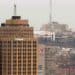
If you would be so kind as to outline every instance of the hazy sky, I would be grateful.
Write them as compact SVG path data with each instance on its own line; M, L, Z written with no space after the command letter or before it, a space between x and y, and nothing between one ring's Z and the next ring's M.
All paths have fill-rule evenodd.
M49 0L16 0L17 8L17 14L22 16L23 19L28 19L31 25L32 26L37 27L35 28L42 26L44 24L49 22L49 15L50 9L49 5L50 7L49 2ZM52 0L53 2L53 20L55 21L59 21L57 22L67 24L72 28L73 28L74 31L75 27L75 0ZM13 14L13 6L14 0L0 0L0 22L6 20L4 19L9 19Z

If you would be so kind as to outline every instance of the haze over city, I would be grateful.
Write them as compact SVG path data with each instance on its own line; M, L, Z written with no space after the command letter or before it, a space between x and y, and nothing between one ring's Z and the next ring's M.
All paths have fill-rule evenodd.
M74 15L75 11L74 9L75 5L74 0L4 0L6 1L2 0L0 2L0 24L1 22L0 31L0 75L75 75L75 25L74 19L75 19ZM73 29L74 31L72 31Z
M48 23L49 21L50 5L50 0L16 0L17 8L17 15L19 15L23 17L21 18L28 19L30 22L31 26L34 26L36 28L40 28L40 26L42 26L44 24ZM75 1L73 0L52 0L53 2L53 12L52 10L53 21L58 21L60 23L68 24L71 29L72 27L74 31L75 28L75 21L74 23L75 15L74 17L75 11L74 9L75 5ZM5 21L5 19L10 18L13 14L13 8L14 0L0 0L0 22Z

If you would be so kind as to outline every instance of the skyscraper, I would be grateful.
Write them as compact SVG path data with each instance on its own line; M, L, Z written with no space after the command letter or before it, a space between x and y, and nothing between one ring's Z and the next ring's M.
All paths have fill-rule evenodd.
M35 38L34 39L33 28L29 26L28 20L21 20L21 17L19 16L12 16L12 18L8 20L6 20L6 22L2 24L1 23L0 32L0 74L3 75L37 75L37 42Z

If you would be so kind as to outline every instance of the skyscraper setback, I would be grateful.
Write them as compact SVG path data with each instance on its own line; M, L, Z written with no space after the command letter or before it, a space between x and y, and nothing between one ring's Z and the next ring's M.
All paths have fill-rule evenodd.
M35 38L34 39L33 28L29 26L28 20L21 20L21 17L19 16L12 16L12 19L6 20L6 23L1 24L0 31L0 75L37 75L37 71L38 73L37 68L37 42Z

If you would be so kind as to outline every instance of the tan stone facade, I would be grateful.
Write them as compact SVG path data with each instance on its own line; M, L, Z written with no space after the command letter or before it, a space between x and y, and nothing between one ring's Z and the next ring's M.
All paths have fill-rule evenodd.
M11 20L7 20L5 24L2 24L1 28L0 26L0 52L2 53L1 58L2 58L1 62L2 68L1 66L2 71L2 75L37 75L38 71L37 62L37 42L35 38L34 37L33 32L33 28L31 27L29 27L28 20L22 20L21 21L20 16L13 16Z

